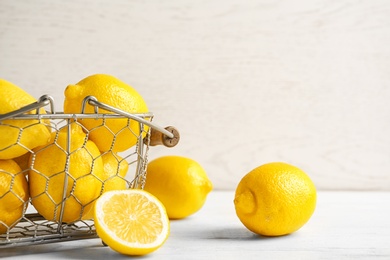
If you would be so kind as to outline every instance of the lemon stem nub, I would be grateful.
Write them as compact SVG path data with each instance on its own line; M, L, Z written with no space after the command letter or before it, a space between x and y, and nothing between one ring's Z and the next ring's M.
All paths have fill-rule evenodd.
M240 208L241 211L246 214L250 214L254 212L256 208L256 202L255 198L252 193L252 192L247 190L240 194L235 197L235 203L236 207Z

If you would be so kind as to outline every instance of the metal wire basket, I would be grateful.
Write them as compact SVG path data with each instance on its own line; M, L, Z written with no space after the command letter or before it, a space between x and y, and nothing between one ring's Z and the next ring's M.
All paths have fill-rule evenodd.
M143 189L146 179L146 170L149 147L162 144L169 148L175 146L179 140L179 132L172 126L164 128L152 123L153 113L132 114L98 101L95 97L89 96L83 100L81 113L77 114L66 114L62 112L55 112L53 98L45 95L36 102L6 114L0 114L0 128L17 130L17 137L8 146L0 145L0 152L17 146L26 150L24 155L14 159L20 165L20 172L12 174L6 170L0 168L0 179L5 176L10 179L9 185L10 189L0 194L0 209L6 197L14 196L17 202L22 204L22 216L12 223L5 223L0 218L0 229L4 229L0 237L0 249L27 245L48 243L97 237L92 218L85 218L86 215L82 214L73 221L67 222L63 221L65 206L70 197L75 196L78 179L72 177L70 156L75 151L71 151L72 133L71 128L76 125L82 129L85 136L84 144L77 149L84 149L89 139L89 134L99 128L103 128L112 134L112 142L116 142L117 135L124 131L131 133L136 140L135 145L125 151L118 153L118 165L126 163L128 170L126 175L119 174L119 165L114 176L126 184L126 188L136 189ZM60 203L53 203L53 218L45 218L33 207L33 202L39 196L32 197L28 195L28 200L22 200L19 195L15 194L12 188L16 175L24 175L29 183L29 176L32 172L45 178L46 188L41 192L53 202L49 189L53 176L46 176L37 169L34 164L39 153L51 146L61 150L66 158L62 171L54 176L59 176L63 179L62 195ZM23 136L28 130L37 125L43 125L50 130L50 135L54 138L52 142L37 149L29 149L23 142ZM85 204L80 203L80 213L95 201L103 192L107 180L95 176L100 183L98 194L94 199ZM125 122L122 129L113 131L108 126L108 121L121 120ZM66 131L66 146L62 148L57 140L59 133ZM95 120L100 123L93 129L87 129L83 124L86 120ZM92 106L95 113L86 113L86 106ZM115 153L111 150L101 152L98 157L108 153ZM30 123L27 125L13 123L22 121ZM60 163L48 161L47 165ZM85 175L94 175L93 170ZM92 158L92 164L99 158ZM51 108L47 111L43 108L47 106Z

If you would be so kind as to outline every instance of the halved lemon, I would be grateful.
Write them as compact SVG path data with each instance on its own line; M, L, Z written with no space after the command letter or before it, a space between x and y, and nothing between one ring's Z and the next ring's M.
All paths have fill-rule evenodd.
M108 191L101 195L96 202L94 210L94 221L97 234L102 240L106 244L112 249L122 254L129 255L144 255L153 252L162 246L168 237L170 231L169 220L165 209L162 203L154 196L144 190L136 189L129 189L125 190L118 190Z

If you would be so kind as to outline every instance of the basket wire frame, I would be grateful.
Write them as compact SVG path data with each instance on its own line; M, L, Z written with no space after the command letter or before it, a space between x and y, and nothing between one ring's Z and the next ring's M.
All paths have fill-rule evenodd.
M82 124L83 120L99 120L103 123L99 127L106 127L106 120L128 120L124 130L131 130L137 139L137 143L131 148L119 154L128 165L128 171L125 179L119 175L119 165L122 161L118 161L118 168L115 177L122 178L126 183L127 188L134 189L143 189L146 181L146 169L150 138L150 132L152 128L159 131L169 137L173 137L170 132L152 123L153 113L131 114L116 108L100 102L95 97L87 97L83 101L81 114L74 114L56 113L54 107L54 101L50 96L44 95L36 102L20 109L0 116L0 127L14 127L11 122L15 120L28 120L37 124L45 124L55 136L66 128L67 134L67 146L64 152L67 159L63 169L64 181L63 194L61 204L54 207L60 211L55 213L53 220L47 220L38 213L33 206L31 196L23 205L23 216L10 226L0 220L0 226L4 225L7 229L5 234L0 234L0 249L5 248L36 244L41 244L97 237L94 225L93 219L82 219L81 215L76 221L65 224L62 220L66 201L68 182L73 182L74 188L78 179L73 179L69 171L69 159L72 154L71 147L71 125L75 124L82 128L86 135L82 150L87 142L90 131L94 131L94 129L87 130ZM31 150L23 145L20 141L25 128L19 128L19 133L17 139L12 145L18 145L25 148L30 157L30 164L18 174L26 174L30 171L34 171L35 155L48 147L41 147L39 151ZM138 122L139 133L134 132L130 127L130 123ZM85 113L85 108L89 105L94 106L94 113ZM50 110L42 114L41 107L50 106ZM101 180L102 184L99 197L102 194L105 182ZM112 133L114 142L117 133ZM12 186L15 178L13 176L10 187ZM0 174L8 174L6 173L0 169ZM46 187L45 194L50 196ZM58 145L55 141L50 145ZM51 177L47 177L47 185ZM3 196L0 194L0 203ZM58 221L55 215L59 214ZM82 211L85 205L81 205ZM14 192L11 188L9 192ZM101 152L108 153L113 151ZM1 150L10 148L6 147Z

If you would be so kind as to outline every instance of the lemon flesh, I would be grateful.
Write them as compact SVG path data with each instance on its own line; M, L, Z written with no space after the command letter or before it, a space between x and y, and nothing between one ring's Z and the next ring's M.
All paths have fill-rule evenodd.
M122 254L129 255L143 255L151 253L161 247L165 242L169 235L170 229L169 224L169 220L163 205L156 197L145 191L136 189L109 191L103 194L96 202L94 210L94 220L97 233L102 240L112 249Z

